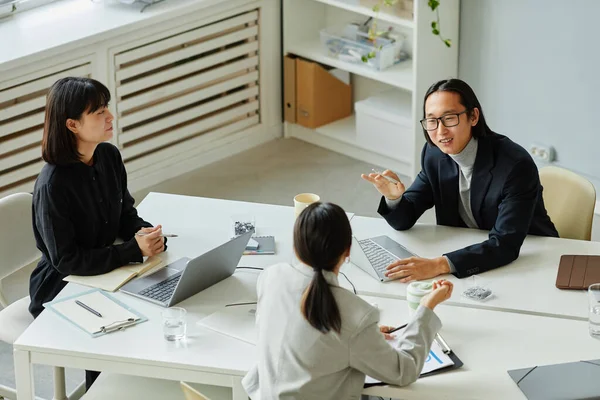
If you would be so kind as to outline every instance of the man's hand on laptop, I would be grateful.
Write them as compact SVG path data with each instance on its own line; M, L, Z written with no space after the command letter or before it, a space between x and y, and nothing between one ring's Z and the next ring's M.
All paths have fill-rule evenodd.
M398 279L403 283L432 278L443 274L450 273L450 267L446 258L444 257L439 257L431 259L418 257L412 257L399 260L389 265L385 274L385 276L391 279Z

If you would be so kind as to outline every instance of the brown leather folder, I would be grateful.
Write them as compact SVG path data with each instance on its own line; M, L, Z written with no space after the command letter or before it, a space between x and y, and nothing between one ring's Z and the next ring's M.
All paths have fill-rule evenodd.
M556 287L562 289L582 289L586 290L591 284L600 283L600 256L588 255L563 255L560 260L556 283Z

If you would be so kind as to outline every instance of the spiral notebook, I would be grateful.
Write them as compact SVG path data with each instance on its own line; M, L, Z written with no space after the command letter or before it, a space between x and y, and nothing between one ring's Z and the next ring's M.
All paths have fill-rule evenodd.
M246 248L243 253L245 255L270 255L275 254L275 241L274 236L254 236L251 238L258 243L258 248L254 249L255 248Z

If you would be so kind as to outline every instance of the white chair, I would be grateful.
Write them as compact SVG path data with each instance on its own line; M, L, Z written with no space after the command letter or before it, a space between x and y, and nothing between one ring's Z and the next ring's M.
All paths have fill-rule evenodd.
M232 388L204 385L193 385L197 388L191 386L182 382L161 379L147 378L143 377L105 372L100 374L95 382L81 400L129 400L133 399L156 400L223 400L232 398ZM196 388L201 389L204 394L200 394ZM193 396L201 396L199 397L189 397L188 392Z
M0 199L0 253L2 257L0 261L0 304L3 308L0 312L0 340L12 345L34 319L28 309L30 302L29 295L10 303L2 288L2 282L5 278L22 269L30 267L40 259L40 253L36 247L32 225L32 195L28 193L17 193ZM58 367L54 368L55 398L59 400L67 399L64 389L64 368ZM0 397L11 399L16 399L16 393L15 389L0 385ZM78 399L82 393L83 383L69 398Z
M541 183L543 187L543 197L546 209L561 238L584 240L591 240L592 225L596 198L595 188L588 180L569 170L553 166L548 166L540 169L539 174Z

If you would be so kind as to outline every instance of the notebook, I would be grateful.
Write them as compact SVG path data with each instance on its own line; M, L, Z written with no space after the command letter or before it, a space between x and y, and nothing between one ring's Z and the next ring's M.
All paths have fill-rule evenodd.
M146 259L142 264L131 264L123 266L105 274L92 276L86 276L70 275L62 279L65 281L79 284L104 290L112 292L117 290L127 282L136 277L142 275L162 262L161 258L155 256Z
M247 255L261 255L259 254L270 255L275 254L275 241L274 236L254 236L252 237L258 244L258 248L254 249L253 247L247 247L242 254Z
M197 322L197 324L216 332L242 341L256 346L258 342L258 333L256 327L255 313L257 305L254 304L226 307L208 316Z
M588 255L563 255L560 260L556 282L556 287L562 289L582 289L587 290L590 285L594 283L600 282L600 256Z
M78 328L95 337L123 329L142 322L147 321L147 318L107 293L97 289L92 290L52 301L44 304L45 308L51 310ZM101 315L101 316L96 315L82 306L76 303L76 300L84 304Z
M533 367L508 371L508 373L518 386L528 400L557 400L596 399L600 399L600 360L583 361L550 365Z

